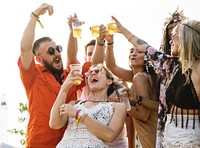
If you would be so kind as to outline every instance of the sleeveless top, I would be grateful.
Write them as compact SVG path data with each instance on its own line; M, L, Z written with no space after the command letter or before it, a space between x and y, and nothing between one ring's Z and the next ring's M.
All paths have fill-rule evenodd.
M177 115L177 108L174 110L175 106L182 109L181 110L181 115L183 115L183 110L184 109L188 109L186 110L193 109L194 116L193 117L193 129L195 126L195 110L198 110L199 122L200 120L200 103L192 81L190 76L189 74L189 79L190 79L189 83L185 84L186 78L184 74L182 74L182 72L181 68L179 68L173 78L166 91L166 96L168 101L173 104L172 111L171 122L174 118L174 113L175 111L175 115ZM186 127L186 129L188 125L188 121L189 115L187 111ZM184 127L183 122L183 116L182 117L182 128ZM177 116L176 116L175 120L177 126ZM191 75L191 70L186 71L189 72Z
M74 122L76 120L73 118L69 117L68 120L68 125L66 130L62 139L57 146L57 148L81 148L107 148L108 146L108 144L104 141L96 136L82 123L80 123L77 127ZM83 103L82 101L77 104L74 106L78 109L82 109L80 110L82 111L92 118L99 121L103 124L108 125L112 117L113 113L113 107L110 105L113 103L109 102L105 103L100 103L95 106L94 106L91 108L85 108Z

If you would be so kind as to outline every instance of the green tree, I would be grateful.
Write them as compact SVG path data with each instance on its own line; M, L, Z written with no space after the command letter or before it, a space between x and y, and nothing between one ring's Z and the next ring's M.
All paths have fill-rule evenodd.
M20 101L19 106L19 108L18 109L20 113L20 117L18 117L18 121L21 123L25 124L26 121L27 121L27 117L28 111L27 103L21 103ZM21 139L20 137L20 142L23 148L24 146L25 148L25 138L26 134L25 129L20 129L14 128L7 131L10 132L10 133L20 135ZM25 126L27 125L23 125Z

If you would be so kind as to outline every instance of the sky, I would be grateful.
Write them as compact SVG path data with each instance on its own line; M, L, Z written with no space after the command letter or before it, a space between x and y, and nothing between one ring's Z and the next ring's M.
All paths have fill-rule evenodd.
M159 48L162 35L162 29L165 18L170 16L170 13L173 13L179 6L179 10L183 10L184 15L189 18L192 19L200 20L200 0L126 0L122 1L110 0L103 0L99 1L95 0L50 0L46 1L40 0L7 0L0 4L0 13L1 23L0 27L1 47L1 52L0 65L1 69L0 78L0 99L6 101L7 103L6 109L2 112L2 105L1 108L0 122L1 126L0 132L7 134L0 137L0 143L5 142L16 147L20 147L18 140L20 140L12 135L5 132L5 129L9 129L22 126L17 120L20 115L18 109L19 102L27 103L27 100L23 86L20 79L18 65L17 67L17 62L20 52L20 41L25 27L30 18L31 11L33 11L43 3L48 3L54 6L54 14L50 17L47 13L39 17L44 26L43 30L37 23L36 30L36 38L44 36L49 36L54 39L56 43L62 45L64 49L66 49L69 33L69 29L66 18L76 12L81 21L82 20L86 22L83 26L82 38L78 40L79 51L78 52L78 58L82 63L84 60L84 46L86 42L92 38L89 28L90 26L95 25L106 24L111 21L111 15L115 16L125 27L139 37L143 39L153 46ZM117 64L128 69L128 55L131 45L123 35L116 33L114 36L114 49ZM66 51L64 50L62 55L64 66L66 61Z

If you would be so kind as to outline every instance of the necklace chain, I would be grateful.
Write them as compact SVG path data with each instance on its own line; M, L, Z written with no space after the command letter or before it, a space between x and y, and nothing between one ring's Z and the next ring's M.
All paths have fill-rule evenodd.
M86 102L92 102L96 103L103 102L109 102L109 100L85 100L80 103L81 104L82 104Z

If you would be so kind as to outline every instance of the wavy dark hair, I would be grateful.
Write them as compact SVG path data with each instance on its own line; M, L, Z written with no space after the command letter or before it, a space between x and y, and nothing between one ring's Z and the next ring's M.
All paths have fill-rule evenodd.
M159 100L159 96L160 94L159 91L160 93L159 89L160 87L158 79L158 74L157 74L155 69L151 62L150 62L148 58L145 58L144 59L144 71L149 74L152 80L152 85L153 83L152 90L154 90L156 94L156 99L158 103ZM146 55L144 56L146 57Z

